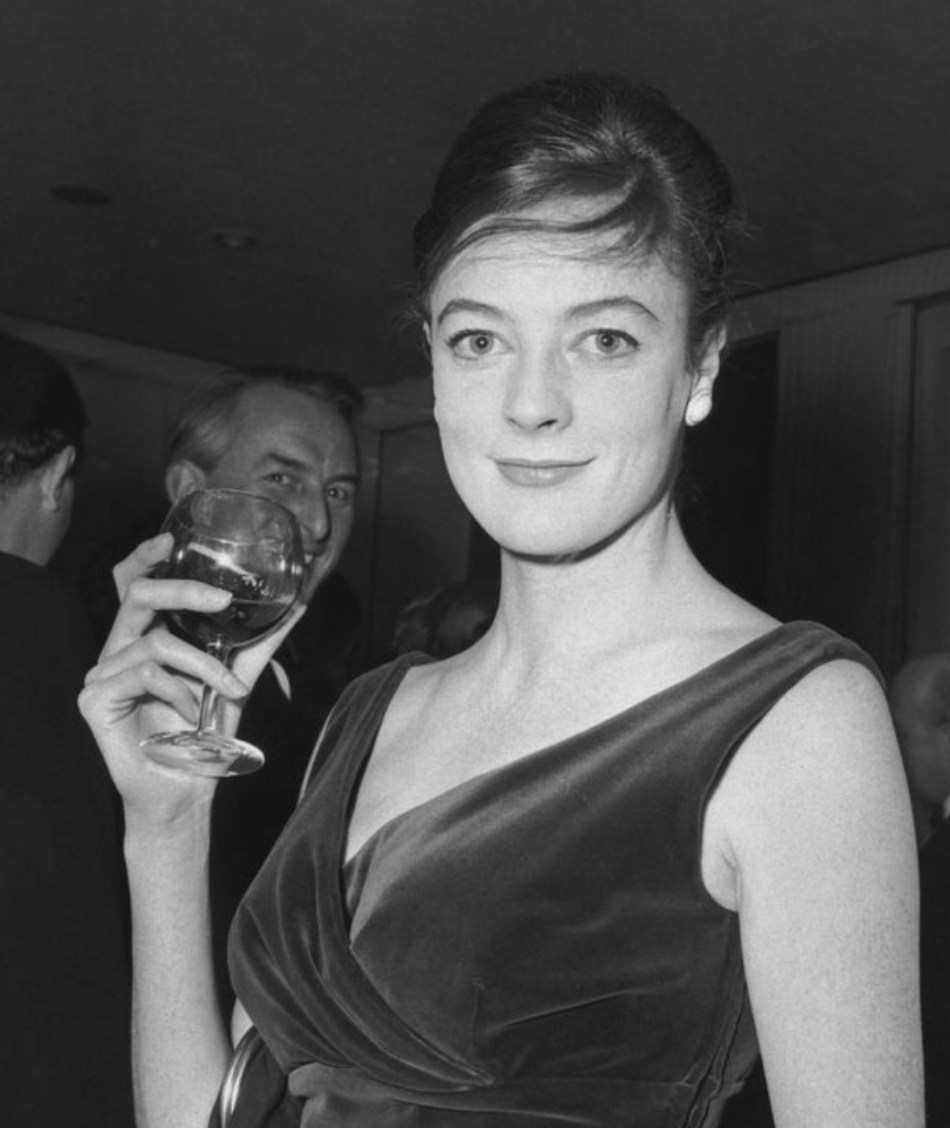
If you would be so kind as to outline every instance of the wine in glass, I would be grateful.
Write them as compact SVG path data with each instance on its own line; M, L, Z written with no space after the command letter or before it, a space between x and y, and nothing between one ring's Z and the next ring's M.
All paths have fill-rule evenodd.
M169 557L157 573L163 578L198 580L233 593L229 605L218 611L172 610L168 614L175 630L226 664L234 649L260 639L286 617L298 597L304 571L304 558L299 525L291 512L273 500L237 489L201 489L184 496L172 506L161 531L170 532L175 540ZM161 764L193 774L217 777L247 774L263 766L264 755L252 744L215 731L216 694L207 684L203 690L197 730L155 733L141 743L148 757Z

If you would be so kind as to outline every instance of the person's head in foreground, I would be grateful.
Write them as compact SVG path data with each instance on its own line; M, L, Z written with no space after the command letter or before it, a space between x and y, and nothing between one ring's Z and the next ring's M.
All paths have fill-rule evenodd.
M437 414L450 473L474 515L503 544L537 554L575 552L592 547L667 498L677 465L682 425L699 423L709 412L726 317L725 238L732 221L732 189L728 173L702 136L656 91L593 75L555 77L488 103L461 134L439 177L431 206L416 225L417 308L431 347ZM520 486L571 481L566 491L578 513L567 531L546 504L544 490L527 495ZM513 499L530 498L527 510Z

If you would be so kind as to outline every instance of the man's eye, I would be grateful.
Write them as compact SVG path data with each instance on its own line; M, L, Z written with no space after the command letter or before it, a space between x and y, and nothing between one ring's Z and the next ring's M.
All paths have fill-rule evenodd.
M630 355L638 349L638 342L629 334L623 331L607 329L599 329L585 336L583 344L597 354L604 357L613 357Z
M264 480L272 484L283 486L289 485L291 480L289 475L284 472L275 471L266 475Z
M355 499L355 491L351 488L343 486L332 486L327 489L326 494L329 500L337 505L347 505L352 504Z
M450 336L448 343L450 348L457 356L472 358L476 358L488 355L494 351L497 345L497 338L492 332L481 330L465 330Z

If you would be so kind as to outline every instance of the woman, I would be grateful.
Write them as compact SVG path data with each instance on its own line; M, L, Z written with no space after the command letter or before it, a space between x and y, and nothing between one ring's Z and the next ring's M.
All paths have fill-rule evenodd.
M251 1016L305 1107L305 1126L713 1126L761 1047L777 1123L785 1128L912 1128L921 1124L914 841L902 773L883 696L869 660L855 647L813 623L781 624L718 585L689 552L671 499L683 432L708 415L724 337L723 242L732 207L728 176L704 139L655 92L579 74L533 85L487 103L455 144L417 231L420 314L431 352L437 418L450 475L470 511L502 549L502 590L495 623L471 649L439 663L408 654L350 686L326 726L309 790L238 914L230 943L241 1034ZM120 571L125 603L82 701L126 804L127 854L135 920L137 1088L145 1126L204 1125L231 1048L211 988L204 901L210 783L169 775L143 762L136 740L155 724L155 699L192 721L194 696L182 677L205 679L237 701L246 688L212 661L150 625L164 606L219 607L226 597L205 587L142 578L167 547L161 539L145 545ZM249 684L268 649L258 645L238 671Z

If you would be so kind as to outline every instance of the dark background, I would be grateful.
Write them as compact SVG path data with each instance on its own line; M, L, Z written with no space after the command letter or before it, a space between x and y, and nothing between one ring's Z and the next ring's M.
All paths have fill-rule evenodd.
M124 0L5 0L0 27L0 247L0 311L217 362L293 360L340 367L371 386L425 373L424 360L397 329L410 260L409 235L449 141L482 98L503 87L573 67L609 69L660 86L715 142L737 179L752 230L735 264L741 291L767 289L950 244L950 5L944 0L638 0L216 0L133 3Z

